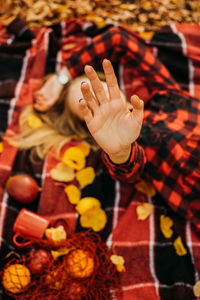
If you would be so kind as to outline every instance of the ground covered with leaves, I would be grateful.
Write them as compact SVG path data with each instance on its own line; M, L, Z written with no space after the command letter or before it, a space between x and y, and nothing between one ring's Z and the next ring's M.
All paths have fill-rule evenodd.
M172 23L181 23L200 22L200 0L136 0L131 1L111 0L108 1L102 0L22 0L0 0L0 22L6 25L10 23L16 17L22 18L31 27L42 26L49 26L60 21L75 18L86 20L93 21L100 27L112 23L116 23L125 25L136 31L142 32L145 31L151 31Z

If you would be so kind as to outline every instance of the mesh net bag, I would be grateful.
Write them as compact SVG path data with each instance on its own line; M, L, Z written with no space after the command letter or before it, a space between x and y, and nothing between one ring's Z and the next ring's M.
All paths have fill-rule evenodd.
M34 240L31 248L27 248L25 253L22 258L15 258L9 261L5 266L1 274L5 292L14 298L28 300L32 299L36 300L62 300L60 299L77 300L81 299L90 300L94 300L113 299L111 290L117 289L119 293L119 286L118 273L115 265L111 262L110 257L113 253L101 239L99 235L95 233L85 232L80 232L72 235L64 242L57 244L51 242L47 240ZM29 267L31 257L30 253L37 250L42 249L51 254L50 258L40 274L34 274L30 272ZM66 254L59 255L63 252Z

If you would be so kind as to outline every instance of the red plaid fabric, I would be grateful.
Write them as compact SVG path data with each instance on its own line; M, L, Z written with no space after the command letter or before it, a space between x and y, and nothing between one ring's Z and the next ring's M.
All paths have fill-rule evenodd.
M194 74L198 74L199 66L193 55L199 49L195 39L190 38L199 30L199 25L192 26L190 31L186 31L184 26L176 26L165 31L156 33L150 45L141 40L136 34L120 27L110 26L99 31L93 27L74 21L68 21L51 28L44 28L34 31L35 37L30 44L22 45L19 36L8 46L16 52L16 43L21 46L21 63L20 72L9 77L16 79L15 96L10 100L7 120L8 126L5 135L17 132L19 114L23 106L32 102L34 92L37 88L45 72L54 71L66 64L73 77L82 73L85 63L98 67L104 57L111 59L115 67L120 84L128 97L137 90L133 81L138 79L147 87L149 98L145 100L145 115L143 129L140 137L133 147L129 161L125 165L117 166L111 163L105 154L103 164L100 154L91 152L86 165L94 167L96 175L94 183L84 188L81 197L92 196L100 199L108 218L107 226L99 234L116 253L124 257L126 271L119 274L121 285L121 294L113 290L113 299L138 300L150 299L155 300L189 300L197 299L193 293L193 285L199 279L200 265L199 253L200 242L199 233L193 228L199 224L198 208L199 192L199 130L199 99L198 90ZM1 200L0 227L1 256L3 257L11 250L19 251L12 243L12 227L15 219L22 206L9 196L5 189L5 183L10 174L27 173L34 177L42 187L42 191L36 202L27 208L47 217L51 220L65 219L73 230L78 231L82 230L74 206L69 203L62 187L55 184L48 174L51 169L58 162L48 154L44 162L34 164L30 162L28 152L19 152L4 141L4 150L0 157L0 196ZM174 46L173 39L168 39L169 33L175 40L176 48L172 56L177 61L184 55L186 64L181 66L189 75L188 60L193 68L193 76L184 81L178 80L180 69L178 63L172 71L170 67L166 68L168 60L164 61L164 47L167 57L169 44ZM158 191L152 200L136 190L133 182L142 178L151 180ZM172 238L166 240L160 229L160 218L162 214L170 216L174 222ZM144 221L138 221L135 207L148 201L154 205L153 213ZM182 257L176 254L173 243L179 235L188 253ZM56 44L52 31L61 39L62 46L58 52L52 49ZM6 41L0 49L0 58L4 57L8 45ZM1 288L1 299L9 299ZM70 49L64 46L75 43L75 47ZM191 86L195 87L192 92L196 98L190 96ZM184 52L185 44L190 51ZM3 85L6 78L1 79ZM161 39L166 36L166 41Z

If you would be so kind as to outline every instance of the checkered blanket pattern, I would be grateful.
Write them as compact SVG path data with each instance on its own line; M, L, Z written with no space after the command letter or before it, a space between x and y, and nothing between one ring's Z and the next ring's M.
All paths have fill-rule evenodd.
M199 106L200 92L199 78L200 68L198 42L199 24L184 25L176 24L155 33L151 41L144 41L136 34L125 28L110 26L99 30L94 26L72 20L46 28L37 29L32 32L19 20L15 20L0 36L0 58L1 62L0 83L0 91L1 137L18 132L18 117L24 106L32 103L33 95L45 74L59 70L65 64L73 77L82 73L84 65L88 63L98 67L104 57L110 58L114 65L121 87L128 97L134 92L133 81L138 78L148 87L151 97L145 104L145 113L144 124L141 135L133 151L137 150L139 166L136 171L138 175L137 180L144 178L152 181L158 193L152 199L134 189L131 179L136 175L131 173L133 169L126 166L117 167L103 154L103 164L99 153L91 153L87 163L95 168L96 176L93 184L82 190L82 197L91 196L99 198L108 217L106 228L100 234L109 246L114 248L116 253L125 257L126 272L119 273L122 293L114 292L113 299L138 300L163 300L196 299L191 288L199 278L200 265L199 252L200 241L198 227L200 222L199 209L199 138ZM26 207L47 217L51 220L66 219L71 228L76 231L82 230L74 208L67 200L62 187L56 186L48 173L57 162L49 153L44 161L35 165L29 161L29 154L8 145L4 140L4 150L0 157L0 242L2 259L10 250L16 250L12 242L12 227L15 219L22 206L7 195L5 187L6 180L11 174L26 173L34 177L42 187L42 191L36 202ZM174 235L167 240L160 231L160 214L170 216L174 222ZM146 201L154 205L153 213L144 221L138 221L136 214L136 207ZM172 243L180 235L187 250L187 255L177 256ZM65 45L75 43L76 47L65 51ZM0 299L9 299L1 289ZM180 169L186 172L178 178ZM179 160L178 153L185 154Z

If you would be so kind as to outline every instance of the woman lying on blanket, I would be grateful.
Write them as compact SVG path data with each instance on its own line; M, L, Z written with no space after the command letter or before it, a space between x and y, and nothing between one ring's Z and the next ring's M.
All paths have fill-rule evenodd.
M80 50L74 51L73 56L66 61L67 71L66 79L70 74L71 79L65 84L57 74L50 75L39 90L35 93L34 105L25 109L21 116L21 134L12 143L22 149L33 148L39 157L43 158L49 149L55 150L57 156L62 147L71 139L83 139L89 142L93 149L100 147L103 151L104 162L107 166L112 178L131 183L136 181L140 178L151 180L159 194L170 207L195 225L198 230L200 226L200 217L198 213L198 204L200 192L200 175L198 167L199 145L199 134L197 120L199 106L197 99L191 97L181 90L177 83L173 79L167 70L152 54L150 50L145 48L133 35L119 28L111 27L106 32L93 38L91 44ZM123 64L124 69L131 69L136 82L143 82L141 98L144 100L145 108L143 121L143 101L134 95L129 98L129 94L135 91L134 84L129 89L126 96L121 92L110 61L105 59L108 52L111 61ZM37 129L33 129L27 126L27 116L33 113L42 120L43 125ZM100 80L94 69L103 61L105 79ZM82 75L84 70L86 75Z

